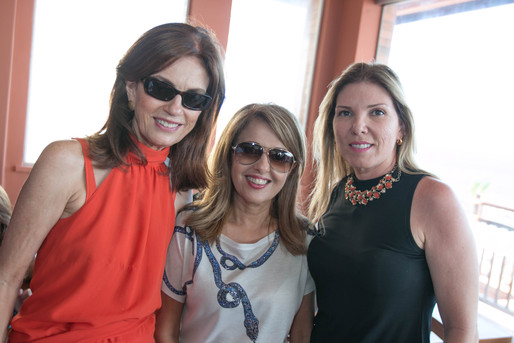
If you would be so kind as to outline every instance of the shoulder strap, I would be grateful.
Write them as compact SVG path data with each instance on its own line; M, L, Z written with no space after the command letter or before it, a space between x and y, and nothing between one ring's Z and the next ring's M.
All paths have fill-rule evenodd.
M86 183L86 202L96 189L96 184L93 167L92 162L89 156L89 147L87 141L83 138L75 138L82 146L85 167Z

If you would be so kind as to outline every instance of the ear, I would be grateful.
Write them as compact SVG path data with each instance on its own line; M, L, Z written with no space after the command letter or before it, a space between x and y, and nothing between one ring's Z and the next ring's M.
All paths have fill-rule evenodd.
M131 81L126 81L126 89L127 95L129 102L135 102L136 96L137 82Z
M401 139L405 136L405 126L403 122L401 121L400 120L399 136L398 138Z

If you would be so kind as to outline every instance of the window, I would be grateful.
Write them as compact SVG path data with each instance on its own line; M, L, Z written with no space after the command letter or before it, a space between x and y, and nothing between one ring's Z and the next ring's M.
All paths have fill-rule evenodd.
M514 114L512 103L514 71L514 47L511 43L514 30L514 1L465 1L431 0L427 1L413 1L385 6L378 52L377 60L388 64L399 74L409 103L414 113L416 128L417 158L421 167L433 172L454 189L471 213L477 191L513 209L514 184L510 181L514 173L514 152L512 141L512 126Z
M218 122L217 136L234 113L243 106L255 102L273 102L286 108L296 115L304 125L307 114L310 86L322 4L322 0L233 0L232 5L231 18L225 65L227 80L226 98Z
M101 129L108 115L110 94L115 78L115 69L119 60L135 40L143 33L154 26L168 22L184 22L186 17L188 1L150 0L144 1L111 0L107 1L101 0L46 0L36 1L35 6L26 135L24 163L33 164L45 146L52 141L93 134Z
M24 160L24 164L33 164L45 146L53 141L92 134L100 129L107 119L110 93L115 77L115 68L119 60L128 48L143 32L156 25L166 22L186 20L188 1L151 0L146 2L119 0L92 0L86 1L46 0L36 2L35 8ZM230 30L226 55L227 93L218 124L218 134L232 115L241 107L252 102L273 102L289 109L304 124L309 103L310 84L317 42L318 30L321 14L322 0L233 0L232 5Z

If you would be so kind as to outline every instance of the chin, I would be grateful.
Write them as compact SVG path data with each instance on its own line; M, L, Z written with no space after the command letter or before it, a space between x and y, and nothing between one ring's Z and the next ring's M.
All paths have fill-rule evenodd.
M167 139L164 139L154 142L153 147L154 145L154 149L159 150L170 147L180 142L183 138L183 137L178 138L178 139L174 137L167 137Z

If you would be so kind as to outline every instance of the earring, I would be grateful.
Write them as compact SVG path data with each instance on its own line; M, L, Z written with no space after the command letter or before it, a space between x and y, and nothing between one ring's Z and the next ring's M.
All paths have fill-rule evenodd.
M134 111L135 107L134 102L131 100L128 101L128 106L131 111Z
M398 138L396 142L398 146L402 145L403 141L401 137L399 138Z

